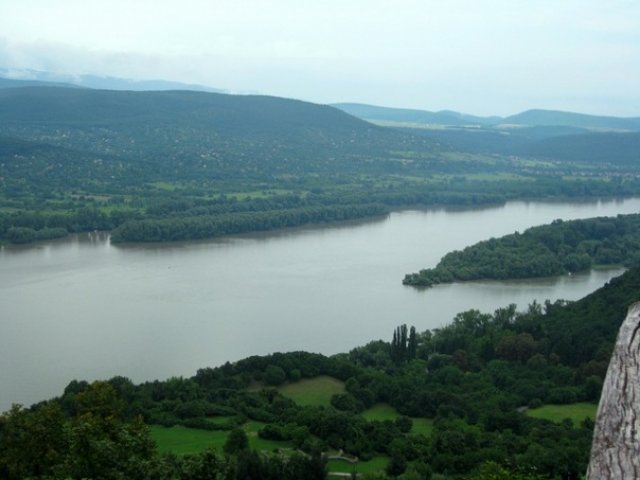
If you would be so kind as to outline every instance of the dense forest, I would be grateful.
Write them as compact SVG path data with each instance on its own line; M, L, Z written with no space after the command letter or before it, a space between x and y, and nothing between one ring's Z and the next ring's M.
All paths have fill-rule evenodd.
M592 419L551 421L527 414L543 404L597 403L615 338L628 306L640 298L640 269L632 269L578 302L533 303L520 313L513 304L489 314L473 310L459 313L448 327L422 332L402 324L390 334L390 341L378 340L333 357L303 352L278 353L200 369L194 376L135 384L122 376L99 382L71 381L61 396L26 408L17 406L0 416L0 477L8 479L39 478L168 479L327 478L329 454L366 461L377 458L387 459L379 471L364 474L363 478L446 479L580 479L586 470L593 426ZM157 431L222 431L225 440L221 447L179 455L158 452L148 426ZM325 376L343 387L323 406L293 400L284 389ZM377 405L387 405L399 413L394 419L370 419L366 413ZM283 447L270 452L249 447L257 439ZM259 425L255 438L247 435L244 425ZM428 422L429 430L415 431L415 423Z
M594 266L640 266L640 214L632 214L568 221L556 220L552 224L529 228L522 233L516 233L479 242L464 249L446 254L434 268L406 275L402 282L406 285L425 286L460 281L494 279L499 280L545 277L588 270Z
M498 204L516 198L576 198L638 195L640 188L637 133L603 133L598 138L583 127L532 125L506 131L492 128L443 130L382 128L331 107L275 97L231 95L190 91L118 91L38 86L22 87L0 88L0 242L24 243L95 229L114 230L115 241L170 241L379 215L390 209L411 206ZM580 147L580 155L567 156L567 138Z

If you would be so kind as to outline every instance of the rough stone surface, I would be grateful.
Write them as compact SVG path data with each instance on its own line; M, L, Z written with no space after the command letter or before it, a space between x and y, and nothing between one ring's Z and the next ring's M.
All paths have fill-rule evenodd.
M640 301L630 307L627 316L620 329L612 357L608 368L598 409L589 465L587 473L587 480L620 479L640 479L640 327Z

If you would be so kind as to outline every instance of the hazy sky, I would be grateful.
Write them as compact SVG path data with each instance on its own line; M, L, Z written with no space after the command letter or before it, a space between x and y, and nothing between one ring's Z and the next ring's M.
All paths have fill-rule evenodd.
M511 114L530 108L548 108L613 115L640 116L640 0L314 0L8 0L0 0L0 66L17 74L26 68L60 73L109 75L137 79L163 79L203 84L235 92L256 92L326 103L345 101L434 110L449 109L478 114Z

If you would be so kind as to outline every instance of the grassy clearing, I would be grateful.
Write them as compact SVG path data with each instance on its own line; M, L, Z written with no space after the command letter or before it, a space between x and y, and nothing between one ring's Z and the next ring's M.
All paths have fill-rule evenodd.
M191 453L198 453L210 447L221 449L226 441L227 432L221 431L209 431L184 427L180 426L166 427L154 425L150 426L151 438L157 443L159 453L166 453L171 452L180 455Z
M210 431L179 426L167 427L153 425L149 427L151 436L158 446L158 451L162 453L171 452L180 455L200 452L210 447L220 450L225 444L229 431ZM292 447L289 443L262 439L258 437L257 432L266 424L262 422L250 421L241 426L248 436L250 448L257 450L269 450L284 449Z
M369 421L377 421L394 420L400 416L396 409L389 405L384 403L379 403L362 412L362 416ZM412 421L412 425L411 434L417 435L421 434L429 437L433 429L433 420L424 418L410 417Z
M362 416L368 421L378 421L393 420L399 417L399 414L396 409L387 404L383 403L379 403L366 410L362 412Z
M534 409L527 410L527 414L532 417L544 419L559 423L567 418L571 419L574 425L580 424L585 418L589 418L595 420L597 408L597 405L589 403L582 402L578 403L563 405L547 405Z
M290 398L298 404L304 406L329 406L330 402L331 396L335 394L344 393L345 390L343 382L328 376L319 376L314 378L301 380L297 382L285 385L279 388L280 393L284 396Z
M385 456L377 456L365 462L361 461L355 464L355 471L360 474L378 472L384 471L389 460L389 458ZM344 460L329 460L327 467L329 473L327 478L343 478L345 477L332 476L331 472L350 473L354 470L354 465Z

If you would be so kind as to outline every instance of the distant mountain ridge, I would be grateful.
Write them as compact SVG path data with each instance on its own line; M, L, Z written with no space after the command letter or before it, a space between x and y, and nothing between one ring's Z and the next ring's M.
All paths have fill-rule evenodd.
M18 79L6 78L0 77L0 89L7 88L34 87L53 87L76 88L81 88L76 85L68 83L58 82L51 82L38 80L22 79Z
M447 110L436 112L424 110L395 108L353 103L338 103L331 105L350 114L369 121L450 126L488 126L512 125L533 127L546 126L559 126L601 130L640 131L640 117L622 117L602 116L560 111L536 109L528 110L515 115L504 117L495 116L487 117L476 116Z
M598 129L621 130L636 131L640 130L640 117L624 117L600 116L560 111L536 109L532 109L521 113L504 118L502 123L532 126L552 125L559 126L568 126L591 129Z
M593 130L640 131L640 117L625 117L603 116L553 110L533 109L505 117L497 116L479 116L448 110L434 112L428 110L387 107L358 103L336 103L329 105L363 120L406 127L410 126L487 127L510 126L533 127L569 127ZM194 91L213 93L229 93L224 90L202 85L163 80L138 80L121 78L110 76L84 75L65 75L33 70L27 70L16 73L0 68L0 89L25 87L30 86L80 88L122 91L167 91L171 90Z
M112 90L151 91L174 90L188 90L215 93L224 93L224 90L202 85L157 79L147 80L138 80L115 77L84 74L80 75L65 75L33 70L27 70L15 73L0 69L0 88L8 88L24 86L57 86Z
M296 100L275 97L251 95L234 95L189 91L122 91L34 86L0 89L0 120L6 124L19 123L67 123L81 122L86 126L109 124L113 121L118 123L143 117L156 121L175 121L187 119L194 123L206 122L208 127L220 128L228 131L238 129L244 134L258 133L279 128L282 124L290 126L332 129L336 131L344 129L367 130L380 128L330 107Z
M433 112L424 110L383 107L371 105L355 103L339 103L331 105L361 119L386 122L414 123L444 125L459 125L459 126L476 124L481 125L491 125L501 118L499 117L480 117L447 110L437 112Z

